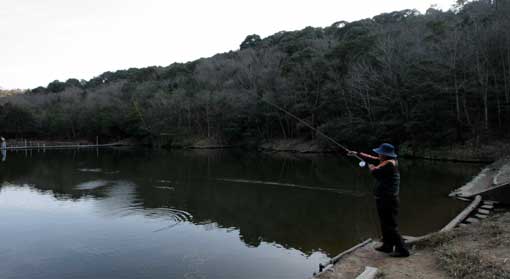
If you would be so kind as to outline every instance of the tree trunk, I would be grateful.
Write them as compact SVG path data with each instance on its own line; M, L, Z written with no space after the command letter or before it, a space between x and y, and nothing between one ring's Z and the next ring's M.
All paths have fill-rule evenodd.
M484 115L485 129L489 130L489 118L488 99L488 73L487 73L484 87L483 92L483 99L484 111Z
M188 131L190 131L191 133L192 128L192 124L191 107L191 103L192 102L188 101L187 111L188 117L187 116L188 124Z
M209 140L211 135L210 118L210 104L211 92L209 91L206 104L206 114L207 132L207 137Z
M283 122L281 118L282 117L278 117L279 122L282 133L285 139L289 138L287 136L287 134L285 128L283 124Z
M488 119L488 95L487 88L484 88L483 91L482 96L483 104L483 108L484 128L487 129L489 128Z
M471 126L472 127L471 119L468 108L466 100L466 99L465 95L463 99L462 97L463 103L463 104L466 120L466 124L467 122L468 126Z
M346 93L344 89L341 89L342 92L344 103L345 108L348 113L349 121L351 124L353 121L353 115L347 99Z
M510 53L508 53L510 50L510 48L508 51L507 49L508 63L506 62L504 58L505 58L503 53L502 58L503 80L504 90L505 100L507 104L510 103L510 95L508 82L508 78L510 78L508 71L510 71ZM507 64L508 64L509 68L507 71Z

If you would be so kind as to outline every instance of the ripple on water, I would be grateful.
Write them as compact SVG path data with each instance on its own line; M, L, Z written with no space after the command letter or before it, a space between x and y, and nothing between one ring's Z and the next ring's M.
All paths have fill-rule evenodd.
M156 218L163 218L171 221L178 222L187 222L191 221L193 217L189 212L182 210L171 208L160 208L156 209L146 210L147 211L144 215Z
M75 186L76 189L81 190L92 190L98 188L103 187L109 184L111 184L111 182L106 180L93 180L95 181L90 181L81 183Z
M165 219L169 224L162 227L153 231L154 232L158 232L170 229L182 223L189 222L192 220L193 216L189 212L181 210L170 208L158 208L160 209L151 210L149 217L161 218Z
M79 169L78 170L78 171L83 172L88 172L97 173L102 172L102 169L100 168L81 168Z
M174 191L175 189L174 187L168 186L155 186L155 188L165 190Z

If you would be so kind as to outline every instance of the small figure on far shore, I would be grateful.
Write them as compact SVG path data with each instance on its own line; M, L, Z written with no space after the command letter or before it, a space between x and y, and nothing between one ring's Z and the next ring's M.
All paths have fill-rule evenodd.
M399 199L400 177L398 166L397 156L394 146L388 143L384 143L372 150L379 156L377 157L364 153L353 151L348 152L348 156L358 156L369 162L369 170L376 180L376 184L374 192L377 210L381 227L383 244L379 247L376 247L376 250L386 253L390 253L390 256L397 257L408 257L410 254L398 229L398 221L397 223L400 202Z
M6 160L7 146L6 141L4 137L0 137L1 144L0 147L2 158L2 162L5 162Z

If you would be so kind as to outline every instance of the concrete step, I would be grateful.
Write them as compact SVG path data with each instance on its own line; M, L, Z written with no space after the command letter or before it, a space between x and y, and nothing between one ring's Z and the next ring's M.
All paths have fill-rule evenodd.
M494 201L487 200L483 201L483 204L486 205L494 205L498 203L499 202Z
M490 214L490 211L485 209L478 209L478 213L485 214L486 215Z
M480 206L480 208L488 210L494 209L494 206L492 205L486 204L488 205L484 205Z
M466 222L471 224L475 223L479 223L481 221L478 219L474 218L470 217L472 218L468 218L467 217Z

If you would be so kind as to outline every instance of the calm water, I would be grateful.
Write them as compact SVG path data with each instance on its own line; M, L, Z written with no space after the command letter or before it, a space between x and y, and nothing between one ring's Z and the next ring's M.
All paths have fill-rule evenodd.
M328 156L309 156L297 158L289 155L273 155L232 151L193 151L155 152L144 150L81 151L11 152L0 166L0 273L3 278L308 278L324 261L364 239L378 236L378 226L371 191L373 182L368 174L343 158ZM422 161L401 160L402 199L401 230L405 235L420 235L439 228L460 211L464 204L447 198L449 191L461 185L480 170L480 165Z

